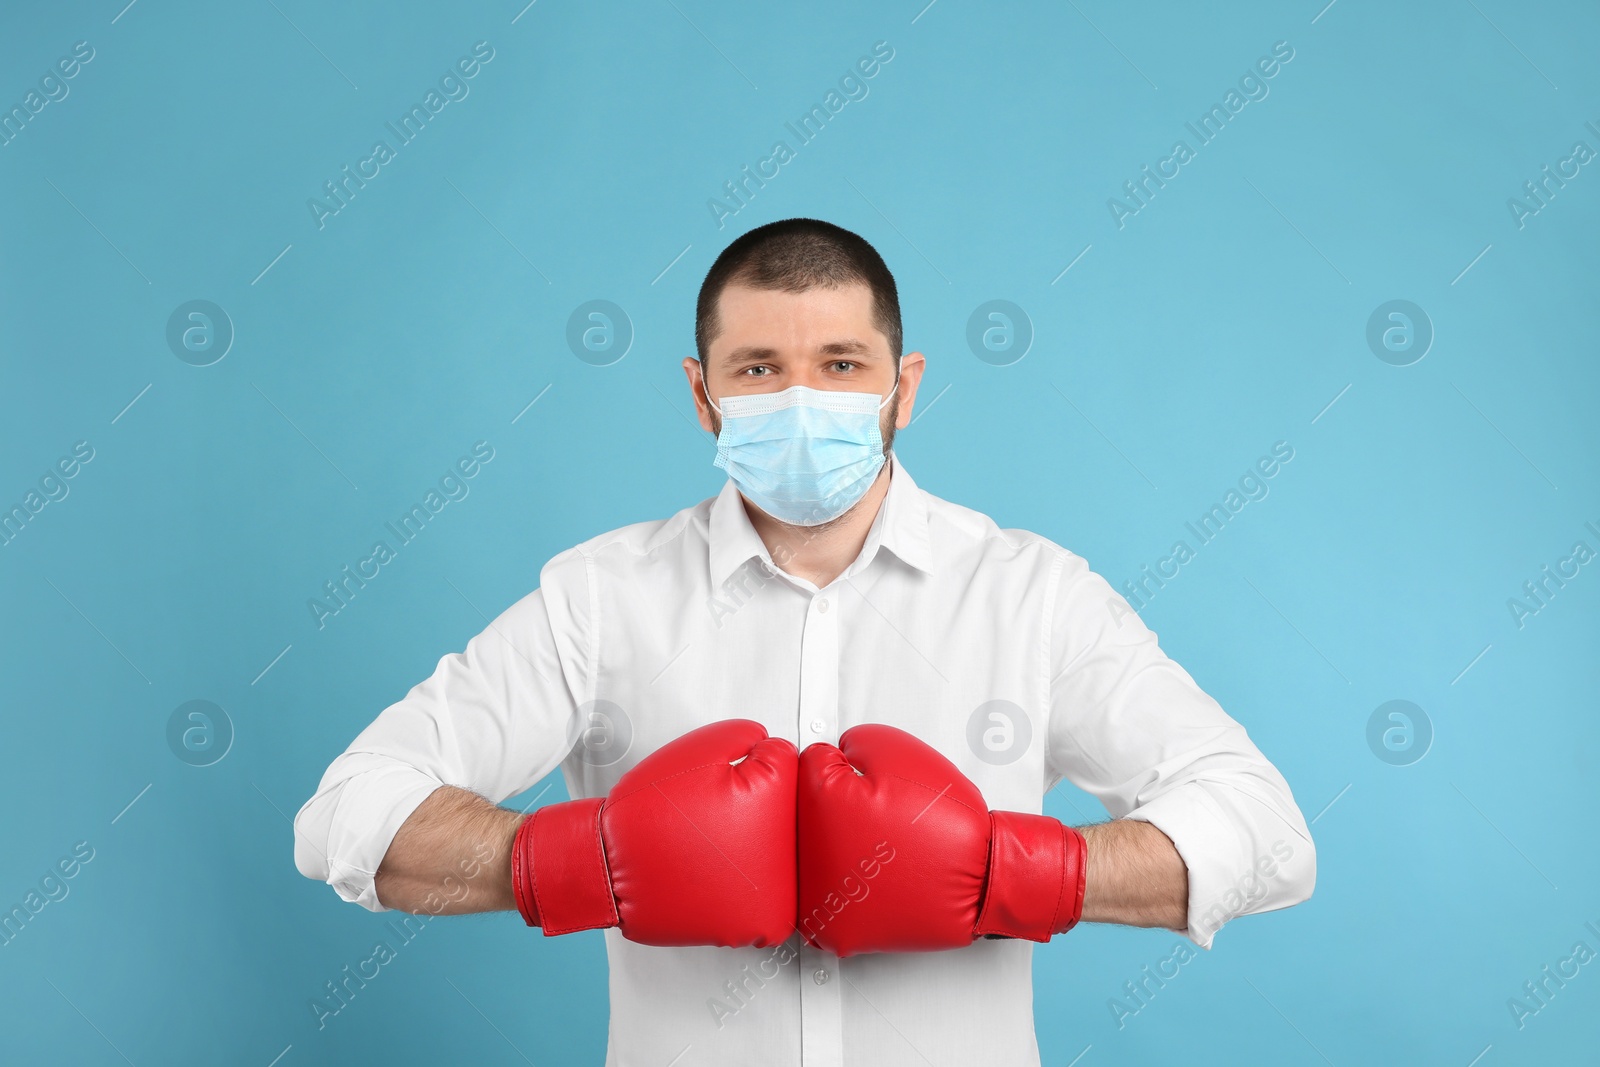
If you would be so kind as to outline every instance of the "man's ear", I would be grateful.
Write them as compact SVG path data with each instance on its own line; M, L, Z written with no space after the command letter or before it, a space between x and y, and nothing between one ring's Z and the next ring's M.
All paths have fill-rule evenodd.
M712 419L713 413L707 401L707 395L704 385L703 371L699 360L695 357L685 357L682 365L689 383L692 398L700 425L708 433L716 433Z
M904 429L910 424L919 385L926 367L926 358L921 352L912 352L904 355L901 360L900 373L899 396L900 400L896 425L896 429Z

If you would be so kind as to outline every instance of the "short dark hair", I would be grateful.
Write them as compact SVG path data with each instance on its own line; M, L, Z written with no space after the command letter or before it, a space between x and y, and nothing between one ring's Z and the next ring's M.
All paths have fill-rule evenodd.
M762 225L733 240L715 260L701 286L697 302L695 340L701 365L707 366L710 345L720 331L718 301L725 287L735 284L761 289L795 292L865 283L872 292L872 324L886 337L891 355L897 364L902 354L902 322L895 281L879 253L861 236L827 222L809 218L790 218Z

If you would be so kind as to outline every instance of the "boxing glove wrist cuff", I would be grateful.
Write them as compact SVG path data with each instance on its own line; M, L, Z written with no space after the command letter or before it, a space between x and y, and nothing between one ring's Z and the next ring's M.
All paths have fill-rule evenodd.
M1081 918L1086 876L1086 844L1080 832L1049 816L992 810L988 873L983 902L976 923L975 936L994 935L1046 942L1054 934L1069 931Z
M532 817L528 816L521 821L513 837L511 852L512 889L516 906L528 926L536 927L542 924L532 892L530 862Z
M600 831L600 813L604 800L597 798L564 802L543 807L521 823L512 846L513 889L518 908L529 926L539 925L547 936L619 925L619 918L611 887Z

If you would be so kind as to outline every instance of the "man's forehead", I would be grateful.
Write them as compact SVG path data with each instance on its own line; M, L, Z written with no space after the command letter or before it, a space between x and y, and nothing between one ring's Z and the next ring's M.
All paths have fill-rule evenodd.
M790 354L818 354L830 357L869 357L887 355L887 340L872 322L872 295L869 286L859 283L847 286L791 292L730 285L720 297L720 329L713 345L719 360L734 364L758 362L785 354L785 350L804 349Z

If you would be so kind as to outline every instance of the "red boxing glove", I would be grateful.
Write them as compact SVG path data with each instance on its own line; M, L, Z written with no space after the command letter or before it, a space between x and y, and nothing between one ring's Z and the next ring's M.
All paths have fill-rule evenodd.
M909 733L886 725L866 724L846 730L837 747L823 743L811 744L800 757L799 838L799 927L807 943L842 957L869 952L928 951L966 946L985 934L1043 942L1072 928L1081 917L1086 873L1086 844L1079 831L1047 816L989 810L979 789L944 756Z
M512 847L512 884L519 910L530 926L542 926L545 936L616 926L629 941L661 946L767 947L784 941L794 929L796 916L796 814L797 750L789 740L769 737L761 723L733 718L700 727L661 747L623 775L604 799L581 799L545 806L521 823Z

